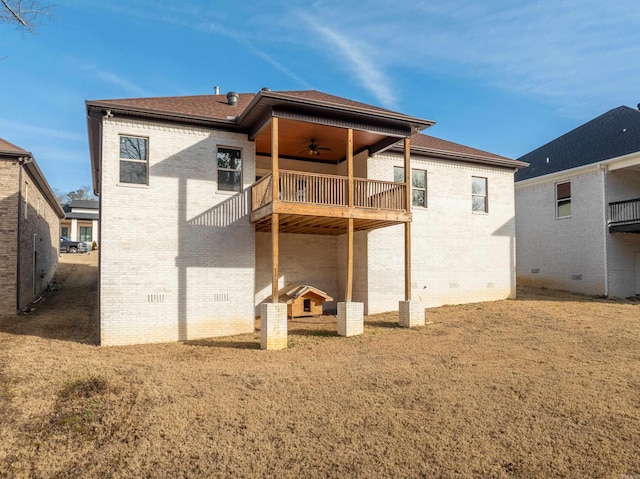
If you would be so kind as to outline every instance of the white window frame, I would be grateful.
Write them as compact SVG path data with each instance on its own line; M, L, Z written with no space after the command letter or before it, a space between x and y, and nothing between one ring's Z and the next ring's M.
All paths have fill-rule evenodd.
M118 145L119 158L118 167L118 185L122 185L138 187L144 187L149 186L149 174L150 170L149 165L149 148L150 142L149 137L123 133L118 136L119 140ZM123 138L134 138L144 140L146 144L145 150L146 158L144 159L122 158L121 154L120 146ZM121 172L120 170L122 162L137 163L141 163L145 164L146 172L145 176L147 180L143 183L123 181L121 177Z
M428 198L427 194L428 190L428 175L427 170L421 169L417 169L411 168L411 183L409 186L411 189L412 207L422 208L426 209L428 205ZM413 173L418 172L424 174L425 186L424 188L418 188L413 185ZM416 191L424 191L424 199L423 204L418 204L414 203L413 193L414 189ZM404 167L394 166L394 182L396 178L396 171L401 172L403 180L402 183L404 183Z
M555 188L556 212L556 219L562 219L571 218L572 214L572 200L571 181L563 181L555 184ZM567 197L559 198L558 191L560 186L569 184L569 196ZM560 207L568 204L569 208L569 214L560 216Z
M217 192L224 194L234 194L241 193L243 189L243 182L244 172L243 174L244 160L243 149L238 147L221 145L218 145L216 152L216 174ZM238 190L232 189L230 190L221 188L219 177L220 171L233 173L238 171L238 169L226 168L220 167L219 162L219 157L218 157L220 150L233 150L239 152L240 166L239 170L240 176Z
M488 178L486 177L472 176L472 212L475 214L489 214L489 209L488 199L489 197ZM480 193L474 193L473 188L473 182L476 180L484 180L484 194ZM484 198L484 209L480 210L475 208L474 202L474 198Z

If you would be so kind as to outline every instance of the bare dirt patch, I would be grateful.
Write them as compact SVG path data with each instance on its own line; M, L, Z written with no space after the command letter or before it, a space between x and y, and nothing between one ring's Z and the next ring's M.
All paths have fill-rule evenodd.
M21 478L114 477L575 477L640 478L640 305L632 301L617 301L532 289L520 290L518 300L444 307L428 310L429 326L414 330L399 329L395 313L367 317L363 336L339 338L332 317L304 318L290 322L290 349L272 352L259 350L259 334L169 344L102 348L96 346L95 307L96 255L63 255L59 273L60 289L46 297L31 315L0 319L0 477Z

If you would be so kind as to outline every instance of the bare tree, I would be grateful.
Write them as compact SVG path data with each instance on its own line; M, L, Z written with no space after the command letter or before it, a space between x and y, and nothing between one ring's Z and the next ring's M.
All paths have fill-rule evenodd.
M53 5L44 4L38 0L0 0L0 23L17 24L18 28L34 33L37 26L40 25L43 18L52 18L52 13Z
M61 190L54 188L54 192L59 203L63 205L69 203L74 200L93 200L97 198L93 193L91 187L88 185L84 185L76 190L68 192L62 192Z

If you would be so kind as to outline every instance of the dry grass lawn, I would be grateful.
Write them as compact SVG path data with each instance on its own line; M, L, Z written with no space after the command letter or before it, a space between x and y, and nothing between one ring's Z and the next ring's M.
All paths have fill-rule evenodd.
M436 308L428 311L431 324L418 330L400 329L394 313L365 317L365 334L350 338L337 337L334 318L324 317L290 322L290 347L284 351L260 351L258 334L169 344L102 348L95 346L96 254L62 256L58 276L59 290L47 296L32 314L0 319L0 478L46 478L319 477L389 477L640 478L640 304L630 301L615 301L532 289L520 291L518 300Z

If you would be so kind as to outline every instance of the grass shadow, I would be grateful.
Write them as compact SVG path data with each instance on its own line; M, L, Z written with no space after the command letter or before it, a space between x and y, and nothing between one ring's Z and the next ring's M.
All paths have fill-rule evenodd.
M539 301L562 302L585 302L607 304L632 304L636 305L640 304L640 297L623 298L599 296L553 289L542 287L526 286L518 285L516 289L516 298L511 301Z
M221 339L203 339L182 341L182 343L189 346L216 348L243 349L260 349L260 341L233 340L228 338L223 338Z

